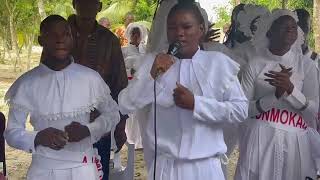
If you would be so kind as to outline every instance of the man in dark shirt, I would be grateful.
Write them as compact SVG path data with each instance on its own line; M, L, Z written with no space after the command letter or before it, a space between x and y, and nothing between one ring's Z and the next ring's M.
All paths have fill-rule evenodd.
M74 39L74 45L72 53L76 63L78 63L88 67L98 72L110 88L113 99L117 101L119 92L128 85L125 66L118 38L110 31L97 23L96 18L97 13L102 9L102 3L98 0L73 0L73 6L76 11L76 15L72 15L68 18ZM110 134L108 134L97 143L95 145L97 148L102 161L104 176L103 180L108 179L109 169L110 148L111 140ZM121 120L116 129L114 135L118 149L119 151L126 141L125 126L126 115L121 115ZM100 113L94 110L91 117L93 121Z
M311 18L310 14L307 10L303 9L296 9L295 11L298 17L298 25L302 30L303 31L305 40L303 44L302 45L302 50L303 54L307 56L311 59L315 61L319 59L318 54L310 49L309 44L308 46L309 41L308 40L311 29Z

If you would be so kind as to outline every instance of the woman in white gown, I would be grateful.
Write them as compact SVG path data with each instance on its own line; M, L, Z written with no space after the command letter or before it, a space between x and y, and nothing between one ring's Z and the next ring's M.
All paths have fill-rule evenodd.
M129 41L128 45L122 48L122 52L124 57L125 64L127 72L127 75L129 79L129 83L131 82L130 80L134 77L135 73L138 69L142 62L141 63L142 58L144 55L146 50L145 43L147 40L147 30L143 25L136 23L131 23L127 28L125 33L126 37ZM139 149L143 148L141 137L140 129L139 124L143 123L144 122L140 122L139 117L137 117L136 113L133 113L129 115L129 119L127 119L126 126L127 141L130 143L135 144L135 149Z
M241 75L243 89L250 102L249 107L249 120L244 123L241 127L240 146L240 154L235 177L236 180L300 180L304 179L308 176L314 178L316 177L316 170L314 160L312 159L307 127L316 128L316 122L315 118L318 111L318 99L319 87L314 85L318 83L317 69L311 60L305 59L301 51L301 45L303 42L302 32L297 26L297 18L295 14L288 10L276 10L270 15L259 19L256 32L253 43L259 50L259 55L254 57L245 68Z
M146 120L146 141L152 154L157 153L157 160L151 156L150 161L154 161L156 178L160 180L210 180L215 179L224 180L220 161L227 149L224 142L222 126L224 122L236 123L245 119L247 114L247 101L239 85L237 77L239 66L228 57L218 52L207 52L199 49L199 44L204 32L204 26L203 19L199 10L194 4L180 4L172 7L167 20L167 31L168 42L172 43L177 41L181 42L182 47L176 57L157 52L148 54L144 64L139 70L137 76L130 85L119 94L119 103L122 113L135 111L144 108L150 109ZM157 142L154 133L154 107L157 113ZM154 85L156 90L156 103L154 99ZM149 176L153 173L153 169L149 168ZM161 75L157 76L159 70L163 70ZM153 148L156 142L157 150Z
M185 4L188 1L195 1L193 0L161 0L153 21L153 22L148 38L147 49L147 53L160 52L166 51L169 45L167 38L167 19L170 9L180 1ZM148 143L145 142L147 136L145 131L141 131L142 138L142 142L144 149L144 158L146 162L148 168L150 167L149 164L152 163L152 152L150 151L150 147L148 147ZM149 113L149 108L144 108L137 111L136 114L138 118L141 123L141 130L145 130L146 128L145 126L147 118L147 114ZM195 3L199 8L204 20L205 29L207 29L208 25L208 17L205 10L200 7L199 3Z

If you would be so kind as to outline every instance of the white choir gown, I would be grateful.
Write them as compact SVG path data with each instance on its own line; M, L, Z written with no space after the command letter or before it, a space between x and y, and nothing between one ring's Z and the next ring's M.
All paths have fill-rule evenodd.
M145 47L141 52L141 48L144 46L136 47L135 45L129 44L127 46L122 48L125 64L127 72L127 75L129 79L129 83L130 85L132 79L135 75L130 73L133 68L136 72L137 71L142 63L143 51L144 53ZM135 144L135 149L139 149L143 148L141 134L141 125L145 122L142 122L144 121L139 119L139 115L137 115L137 112L132 112L134 113L129 114L129 118L127 119L126 126L125 130L127 135L127 141L131 144Z
M77 180L81 179L92 180L97 180L102 178L102 171L96 151L93 146L104 134L114 129L120 118L118 106L111 96L109 88L97 72L78 64L72 63L65 68L59 71L50 70L46 65L42 64L24 74L11 86L6 95L6 100L10 107L7 128L4 135L8 144L13 147L27 152L32 153L32 161L28 171L27 180ZM91 136L84 139L78 142L67 143L63 149L57 151L40 145L35 148L34 141L37 133L42 130L51 127L64 131L64 127L74 121L87 126L90 132ZM98 109L101 114L94 122L90 123L90 113L94 108ZM33 131L26 130L26 123L28 115L30 118L30 122L33 127Z
M156 175L159 180L193 180L197 179L206 180L213 180L211 179L223 180L224 176L221 167L220 159L223 157L227 150L223 137L223 124L227 122L232 123L242 122L247 116L247 111L248 103L246 98L241 89L237 76L239 69L239 65L223 54L218 52L206 52L199 49L191 59L175 59L175 62L166 73L160 76L156 83L157 103L157 129L158 149ZM146 58L136 77L130 85L119 93L119 105L122 113L129 113L140 109L144 109L146 113L145 136L145 140L148 150L147 164L149 172L149 179L152 179L153 168L152 163L154 159L153 155L154 151L154 123L153 114L154 110L153 91L154 81L150 74L150 71L155 58L155 54L149 54ZM176 87L176 82L178 82L187 88L194 94L195 100L195 106L193 111L183 109L175 105L173 99L173 91Z
M307 127L316 128L316 122L315 120L317 115L319 99L318 100L319 87L314 85L318 80L318 71L315 64L308 59L303 58L302 54L297 53L291 50L282 56L274 55L267 49L263 52L246 66L241 76L243 89L250 102L249 109L249 119L240 126L240 154L235 179L238 180L267 180L271 179L276 180L299 180L303 179L307 176L314 178L316 171L315 165L310 147ZM275 88L263 80L267 78L264 74L271 70L277 71L281 71L279 64L293 68L292 72L291 81L295 87L291 95L285 95L278 100L275 96Z

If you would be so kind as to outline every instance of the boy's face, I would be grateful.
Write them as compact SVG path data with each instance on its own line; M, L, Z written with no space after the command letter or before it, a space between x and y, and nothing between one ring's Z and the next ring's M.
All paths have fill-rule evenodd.
M57 22L53 22L50 27L47 28L42 34L39 38L40 43L43 47L44 51L49 55L62 60L66 59L70 54L73 44L73 40L70 27L67 22L61 21Z

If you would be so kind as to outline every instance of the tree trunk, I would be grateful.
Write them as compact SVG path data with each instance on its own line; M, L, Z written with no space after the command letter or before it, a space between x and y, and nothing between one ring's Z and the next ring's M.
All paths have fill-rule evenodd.
M38 8L39 13L41 20L45 19L47 15L46 14L43 0L37 0Z
M27 70L26 68L27 72L30 68L31 64L31 56L33 44L33 42L35 35L33 32L31 35L28 35L28 39L27 52Z
M16 28L14 20L14 14L16 6L11 7L8 1L9 0L6 0L6 6L9 18L9 21L10 35L13 48L16 54L14 65L14 70L16 73L16 69L20 59L19 50L17 39Z
M2 50L3 50L0 58L3 60L5 60L6 49L4 48L6 47L5 40L4 38L1 39L2 41L1 40L2 44Z
M15 50L16 55L14 65L14 71L16 72L17 67L20 60L20 55L17 39L16 29L12 14L9 14L9 18L10 30L11 37L13 48L14 52Z
M314 4L313 9L313 26L314 32L315 46L315 50L316 52L320 52L320 26L319 28L320 22L320 0L313 0Z
M288 0L282 0L282 9L286 9L287 7Z

